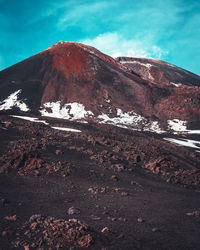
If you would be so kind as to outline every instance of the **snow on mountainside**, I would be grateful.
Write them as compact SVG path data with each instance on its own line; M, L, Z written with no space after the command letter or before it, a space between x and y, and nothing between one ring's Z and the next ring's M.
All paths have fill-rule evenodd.
M187 121L182 121L177 119L171 120L167 120L168 127L167 125L166 131L162 129L158 121L150 121L144 117L134 112L134 111L125 113L121 109L117 109L117 114L113 118L108 116L113 112L110 109L109 114L102 113L101 115L95 116L90 110L86 110L84 105L76 102L72 103L68 103L61 106L60 101L57 102L45 103L43 108L40 109L41 116L48 117L64 119L74 121L86 121L91 120L100 123L105 124L109 124L128 129L153 132L160 134L170 131L176 134L182 133L185 134L200 134L200 130L187 130ZM0 106L0 110L6 110L14 108L12 107L18 108L22 111L26 112L29 111L26 104L22 101L18 101L17 96L22 90L18 90L5 99ZM32 121L33 122L41 122L47 125L49 124L46 121L31 117L23 116L11 115L14 117Z
M68 103L61 106L60 102L59 101L57 102L46 103L42 106L44 106L44 108L40 110L41 115L44 116L52 117L57 118L73 120L78 120L86 118L88 118L94 115L91 111L86 111L84 105L79 103L73 102L75 103ZM51 112L48 112L47 109L51 109Z
M25 103L21 100L18 100L18 94L22 91L20 90L19 90L15 92L10 95L4 100L0 102L0 110L8 110L14 108L12 107L17 107L22 111L26 112L30 110L29 109Z
M176 133L193 133L187 128L188 122L200 120L200 85L199 77L189 72L164 62L157 60L120 57L116 60L104 54L92 47L83 44L70 42L59 42L46 50L19 63L7 69L0 72L0 110L2 111L14 109L34 114L56 118L81 121L85 122L92 121L110 124L126 128L161 133L168 131ZM198 133L199 126L195 129Z

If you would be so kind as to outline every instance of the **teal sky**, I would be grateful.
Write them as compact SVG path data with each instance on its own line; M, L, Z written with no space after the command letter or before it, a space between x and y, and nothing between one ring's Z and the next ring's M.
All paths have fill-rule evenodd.
M169 62L200 75L200 0L139 0L111 0L107 1L101 0L18 0L0 0L0 70L12 65L24 59L49 47L60 40L80 42L93 46L105 53L114 56L122 55L126 56L147 57L158 58Z

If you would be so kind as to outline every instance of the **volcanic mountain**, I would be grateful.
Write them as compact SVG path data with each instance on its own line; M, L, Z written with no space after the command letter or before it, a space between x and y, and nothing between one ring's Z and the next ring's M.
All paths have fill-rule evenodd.
M125 250L136 249L140 250L199 249L200 201L199 197L200 183L200 132L199 127L200 111L199 94L200 96L199 76L164 62L150 59L124 58L114 59L89 46L78 43L66 42L59 42L48 49L0 72L0 245L0 249L90 249ZM197 127L192 122L196 121Z
M71 42L59 42L48 49L0 72L0 110L8 110L16 107L22 111L33 113L40 113L43 115L69 119L88 119L99 120L103 122L118 123L133 125L140 122L148 124L149 119L155 122L158 120L164 121L176 119L188 121L200 119L200 77L176 67L163 62L150 59L138 59L121 57L116 60L104 54L92 47L83 44Z

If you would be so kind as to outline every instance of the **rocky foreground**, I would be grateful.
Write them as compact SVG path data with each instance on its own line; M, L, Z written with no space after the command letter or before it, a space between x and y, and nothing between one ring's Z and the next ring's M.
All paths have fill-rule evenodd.
M123 57L116 60L92 47L80 43L66 42L62 41L41 52L0 72L0 111L17 109L25 112L66 119L71 118L72 113L80 119L87 118L109 120L115 118L121 114L122 119L132 114L157 122L167 123L167 120L177 119L188 122L200 120L200 76L194 74L178 67L158 60L129 58ZM84 108L81 115L79 111ZM134 121L130 122L134 127Z
M107 249L199 249L200 198L199 194L200 182L200 162L199 153L184 147L178 147L164 140L158 135L137 132L102 124L84 124L55 119L48 119L48 123L55 127L66 127L83 131L78 133L56 130L44 124L26 121L1 114L0 138L1 142L0 153L0 243L1 249Z

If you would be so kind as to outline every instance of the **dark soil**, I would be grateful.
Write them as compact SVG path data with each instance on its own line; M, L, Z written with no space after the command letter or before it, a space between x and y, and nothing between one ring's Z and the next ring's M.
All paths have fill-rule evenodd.
M5 115L1 115L2 126L8 130L0 128L0 230L0 250L14 249L114 249L199 249L200 241L200 172L199 168L200 164L199 154L192 150L170 144L159 136L146 133L133 132L107 125L93 124L82 124L53 119L49 121L52 125L80 129L83 133L74 133L55 130L46 125L22 120Z

